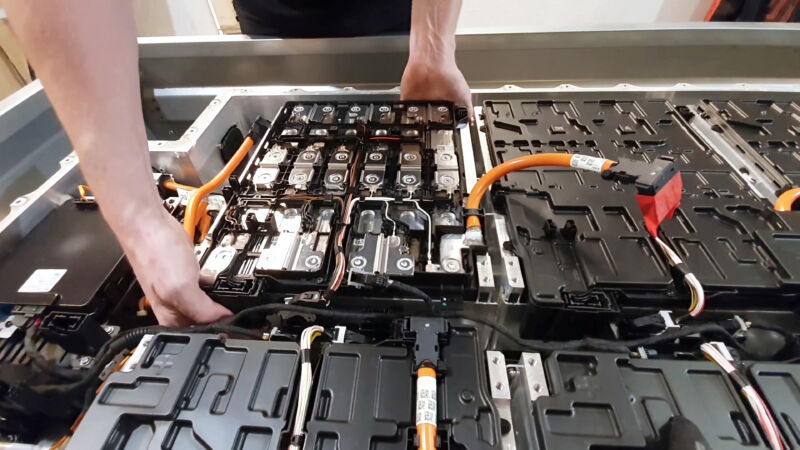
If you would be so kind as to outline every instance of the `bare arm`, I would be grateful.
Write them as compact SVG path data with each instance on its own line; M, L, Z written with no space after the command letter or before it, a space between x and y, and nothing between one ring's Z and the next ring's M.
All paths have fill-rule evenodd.
M451 101L459 105L469 106L471 112L471 98L469 88L455 61L455 33L462 0L413 0L409 49L409 58L401 84L401 97L408 100L421 99L439 99Z
M128 2L101 0L5 0L4 5L12 25L79 157L82 171L96 198L104 217L118 238L160 322L169 325L185 325L194 321L205 322L217 319L228 312L205 295L198 287L198 268L188 238L177 223L163 209L153 182L139 93L138 52L132 9Z

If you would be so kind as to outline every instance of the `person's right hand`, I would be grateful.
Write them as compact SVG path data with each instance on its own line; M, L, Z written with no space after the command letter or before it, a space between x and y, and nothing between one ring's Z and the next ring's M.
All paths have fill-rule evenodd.
M162 209L162 213L151 219L144 219L133 227L133 231L124 237L121 242L131 265L159 323L165 326L184 327L196 323L208 323L216 321L231 314L229 310L209 298L199 287L199 266L190 241L184 230L177 221Z

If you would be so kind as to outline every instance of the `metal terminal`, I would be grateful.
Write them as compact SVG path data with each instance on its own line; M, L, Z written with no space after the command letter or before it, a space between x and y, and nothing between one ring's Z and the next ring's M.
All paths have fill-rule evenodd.
M383 234L367 234L362 238L358 238L353 241L353 249L350 261L350 275L357 274L371 275L380 274L394 276L409 276L414 274L415 262L406 243L398 236L387 236Z
M449 273L464 273L461 250L468 248L464 244L464 234L445 234L441 237L439 245L440 264L442 271Z
M520 359L519 366L523 376L523 380L527 389L532 402L540 397L549 396L549 389L545 375L543 364L540 353L534 353L522 352Z
M434 187L439 191L444 191L452 195L453 192L458 189L460 181L458 156L455 151L455 147L452 130L432 130L430 136L431 146L435 152L434 161L437 169L434 175Z
M315 166L319 165L321 158L321 149L325 143L315 143L298 154L288 178L288 184L292 186L299 191L307 190L309 184L312 180L315 172Z
M206 259L199 273L199 279L201 286L208 287L213 286L221 272L229 268L233 261L237 253L236 249L230 246L224 246L220 245L212 249L209 255Z
M476 275L478 278L478 296L476 301L480 303L495 303L494 299L495 289L494 276L492 270L492 266L491 257L487 254L483 254L481 255L476 255Z
M334 212L333 208L320 208L314 215L314 228L308 231L303 230L303 216L300 210L296 208L280 207L273 214L273 219L277 228L277 235L259 236L259 241L253 246L252 251L259 253L254 267L256 275L276 271L314 272L320 269L324 259L329 240ZM268 218L256 216L257 220L264 222Z
M511 393L505 358L502 352L490 350L486 352L490 389L492 400L496 407L501 420L506 421L508 425L508 432L501 435L502 444L505 450L516 449L514 426L511 413Z
M324 180L325 188L328 190L339 191L344 190L349 169L348 169L352 156L352 152L344 146L339 146L331 155L328 161L326 174Z
M362 186L367 189L373 194L379 190L383 184L385 176L387 161L388 147L382 145L368 152L365 159L366 161L361 177Z
M505 248L505 244L510 241L504 216L496 214L487 214L485 222L487 230L486 235L489 242L489 251L492 258L495 281L500 288L499 297L507 303L515 304L519 303L525 287L521 266L518 258Z

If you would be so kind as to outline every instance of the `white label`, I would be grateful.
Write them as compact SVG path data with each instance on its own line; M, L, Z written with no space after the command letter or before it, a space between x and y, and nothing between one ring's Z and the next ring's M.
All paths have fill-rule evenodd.
M36 269L29 277L18 290L19 293L44 293L51 292L54 287L67 271L66 269Z
M435 377L424 376L417 379L417 393L416 398L417 402L416 409L416 425L425 424L436 425L437 411L437 386Z
M607 160L603 158L594 157L586 155L576 154L572 156L570 162L570 166L574 168L596 172L601 172L603 165Z
M11 337L18 328L12 323L15 316L13 315L9 315L0 321L0 339L6 339Z

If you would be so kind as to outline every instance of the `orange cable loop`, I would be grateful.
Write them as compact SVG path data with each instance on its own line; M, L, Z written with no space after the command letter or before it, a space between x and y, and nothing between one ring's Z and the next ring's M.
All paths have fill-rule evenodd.
M210 181L191 192L185 213L183 227L194 243L195 231L198 221L195 217L199 209L201 200L218 188L224 183L245 157L254 144L252 137L247 136L236 152L226 164L222 170Z
M780 212L792 211L793 204L799 200L800 200L800 188L795 188L787 191L780 195L774 205L775 211L782 211Z
M571 167L572 158L576 155L571 154L553 153L543 153L515 158L495 167L481 177L477 182L470 193L466 203L466 209L479 209L483 196L492 184L509 173L533 167L550 166ZM467 218L467 228L480 228L481 226L479 217L473 215ZM601 172L609 170L617 162L606 159L602 165Z

